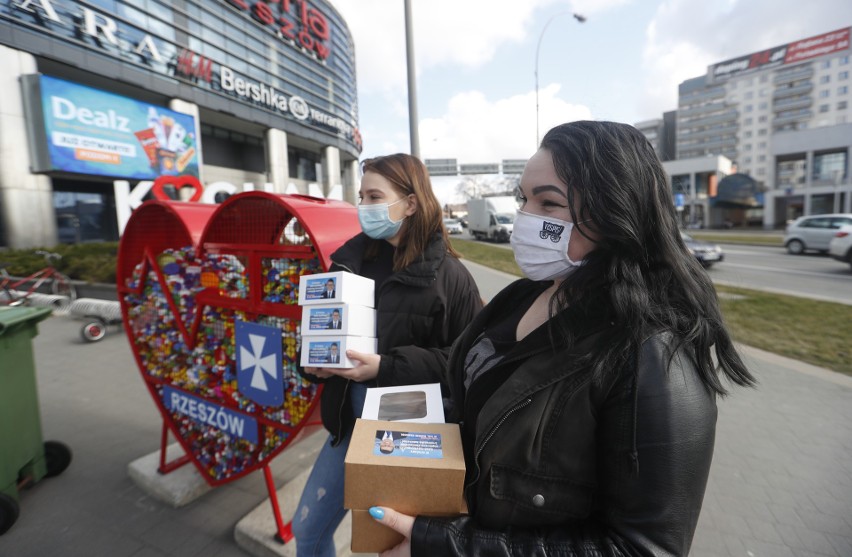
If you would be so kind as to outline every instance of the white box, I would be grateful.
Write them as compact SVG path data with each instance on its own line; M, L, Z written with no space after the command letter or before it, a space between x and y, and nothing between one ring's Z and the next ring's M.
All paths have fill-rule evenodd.
M436 383L387 387L367 388L363 411L360 417L365 420L391 421L423 423L441 423L445 422L440 384Z
M320 273L300 276L299 295L299 305L339 303L349 303L374 308L375 285L373 280L349 272L339 271L338 272Z
M301 346L301 367L353 368L358 364L348 359L345 354L348 349L352 349L364 353L376 354L377 342L375 337L353 336L349 335L327 336L303 336ZM336 362L332 361L336 352Z
M318 336L335 336L346 335L372 337L376 336L375 318L376 310L365 306L350 304L324 304L320 305L310 305L302 307L301 328L302 334Z

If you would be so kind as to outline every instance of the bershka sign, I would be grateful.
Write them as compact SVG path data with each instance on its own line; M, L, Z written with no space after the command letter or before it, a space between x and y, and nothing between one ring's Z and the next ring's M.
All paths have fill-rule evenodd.
M298 96L287 96L270 86L240 77L231 69L225 66L220 66L219 73L219 84L222 90L235 95L240 98L263 106L268 109L284 113L288 112L297 119L303 121L309 119L313 123L329 127L348 137L353 137L354 129L352 125L339 118L314 108L309 107L306 101Z
M850 45L850 28L845 28L751 54L722 62L710 67L709 74L715 79L725 79L749 70L764 69L781 65L791 64L849 49Z

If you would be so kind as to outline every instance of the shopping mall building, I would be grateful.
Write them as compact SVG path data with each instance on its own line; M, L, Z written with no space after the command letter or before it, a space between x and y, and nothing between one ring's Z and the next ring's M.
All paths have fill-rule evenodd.
M339 13L326 0L10 0L0 5L0 190L0 245L15 248L98 240L116 240L132 208L151 195L216 201L231 193L253 188L282 193L307 193L354 200L361 140L358 125L354 47L350 32Z

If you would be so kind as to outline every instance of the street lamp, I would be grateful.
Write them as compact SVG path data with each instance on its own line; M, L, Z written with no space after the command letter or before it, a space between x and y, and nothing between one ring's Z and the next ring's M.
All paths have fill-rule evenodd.
M563 11L555 14L546 22L539 36L536 50L535 69L535 82L536 104L536 148L538 148L540 139L539 130L539 53L542 40L547 29L551 22L558 17L569 13L580 23L584 23L587 19L582 15L568 11Z

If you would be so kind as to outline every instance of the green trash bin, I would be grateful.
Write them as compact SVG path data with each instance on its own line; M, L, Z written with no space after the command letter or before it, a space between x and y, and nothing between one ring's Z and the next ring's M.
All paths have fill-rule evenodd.
M36 482L47 476L59 474L70 462L70 450L61 443L53 442L43 443L42 438L32 343L32 339L37 335L37 323L51 315L50 308L4 307L0 309L0 535L10 528L19 515L18 486L24 483Z

